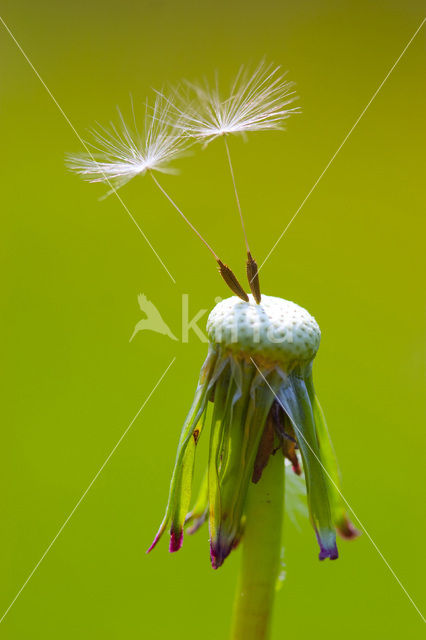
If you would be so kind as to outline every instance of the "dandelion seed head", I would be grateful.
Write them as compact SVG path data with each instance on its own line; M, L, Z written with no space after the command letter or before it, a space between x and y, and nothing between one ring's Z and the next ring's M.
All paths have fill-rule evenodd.
M111 122L107 128L99 124L90 131L90 140L86 140L86 153L67 157L67 168L76 172L89 182L105 182L112 187L111 192L125 184L137 175L142 175L149 171L157 171L163 173L177 173L176 169L170 166L173 161L182 156L189 144L182 134L182 129L172 122L170 114L174 104L171 100L158 93L152 107L147 103L146 107L143 132L138 129L132 103L133 122L130 126L125 120L120 110L118 110L118 123Z
M262 62L252 74L242 65L233 83L228 97L224 97L219 88L218 77L212 87L206 82L202 85L187 83L188 89L187 95L181 98L183 103L179 110L179 118L177 126L181 127L185 135L195 138L207 144L217 137L235 133L244 134L248 132L283 129L285 120L300 109L288 106L296 99L293 82L287 81L280 67Z

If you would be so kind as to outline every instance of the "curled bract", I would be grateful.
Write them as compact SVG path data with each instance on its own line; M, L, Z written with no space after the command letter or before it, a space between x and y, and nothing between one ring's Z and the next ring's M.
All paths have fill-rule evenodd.
M282 455L290 461L294 472L301 475L300 457L303 467L310 518L320 547L319 559L337 559L336 531L347 537L354 537L357 532L348 520L339 486L339 474L325 420L313 387L312 364L320 342L320 330L314 318L304 309L289 301L264 295L260 305L256 305L252 297L245 303L235 296L222 301L212 311L208 319L209 353L202 368L195 397L181 434L166 514L150 550L166 530L170 530L170 551L176 551L182 546L185 524L194 532L207 518L209 522L211 560L213 568L218 568L243 537L247 490L250 483L259 481L271 455ZM206 424L208 404L213 404L210 423L208 468L197 499L190 510L193 472L196 448Z

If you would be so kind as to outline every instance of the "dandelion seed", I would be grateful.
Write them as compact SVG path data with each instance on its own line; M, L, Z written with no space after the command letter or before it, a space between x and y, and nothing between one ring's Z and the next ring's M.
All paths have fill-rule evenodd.
M178 173L170 164L183 155L189 145L188 140L183 137L180 128L170 125L171 102L158 94L152 108L147 103L143 134L138 130L135 117L133 127L127 124L120 110L118 110L118 124L111 122L109 128L98 125L98 128L91 131L92 141L87 142L89 153L69 156L67 162L68 167L90 182L106 182L111 188L110 193L121 187L137 175L143 175L149 171L156 171L162 173Z
M287 81L280 67L261 62L252 74L242 65L231 87L229 95L225 97L220 91L217 77L213 88L206 83L199 85L188 83L189 93L185 99L184 106L179 109L179 121L177 126L182 128L184 134L207 143L220 136L237 133L243 134L249 132L282 129L284 121L299 109L288 107L296 99L293 82Z
M109 195L138 175L149 174L157 187L213 256L218 264L219 272L231 290L245 300L249 299L230 268L225 265L214 250L171 197L155 176L153 172L168 173L176 173L176 169L170 166L170 163L182 156L189 146L188 138L183 136L179 122L171 123L171 112L174 108L173 101L158 93L152 109L147 103L143 135L139 134L132 102L133 120L133 128L127 125L120 110L118 126L111 122L109 129L99 125L97 129L92 130L92 142L87 143L89 151L85 154L67 156L67 165L70 170L74 171L90 182L106 182L110 188Z
M287 81L279 66L269 65L262 61L252 74L242 66L231 87L229 96L223 97L220 91L217 76L215 85L212 89L206 82L204 85L188 84L189 93L185 98L180 97L181 107L171 106L178 114L177 126L182 128L183 134L202 142L206 145L218 137L223 137L238 211L243 233L247 255L246 271L251 291L257 304L261 303L261 295L257 263L251 253L240 202L227 137L231 134L245 134L249 132L282 129L285 120L299 109L288 107L295 99L292 83Z

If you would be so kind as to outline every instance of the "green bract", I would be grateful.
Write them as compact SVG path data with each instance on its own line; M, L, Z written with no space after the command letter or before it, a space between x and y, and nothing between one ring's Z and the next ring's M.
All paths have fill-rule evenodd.
M302 458L310 516L320 547L320 559L337 558L336 530L347 538L357 534L347 518L341 498L337 466L323 414L315 394L312 379L312 364L320 342L320 330L315 320L306 310L291 302L279 298L263 295L261 305L255 304L251 296L248 303L234 296L222 301L212 311L208 319L209 353L202 368L195 397L181 434L166 514L151 548L152 549L166 529L170 527L170 551L176 551L182 546L185 523L190 526L189 532L196 530L208 516L212 567L218 568L243 537L246 497L250 482L258 482L271 455L282 455L291 461L295 473L300 474L299 451ZM206 423L208 403L213 404L210 428L210 440L208 468L198 498L190 512L192 480L196 447Z

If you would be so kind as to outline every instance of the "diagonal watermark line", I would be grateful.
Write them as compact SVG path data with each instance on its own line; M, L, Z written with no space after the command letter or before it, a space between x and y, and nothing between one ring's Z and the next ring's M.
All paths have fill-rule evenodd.
M0 15L0 21L9 35L44 88L60 112L63 117L70 127L90 157L92 161L97 163L87 145L74 126L39 73L18 41L2 17ZM105 181L108 185L132 221L135 225L154 254L175 285L176 281L146 235L106 175L101 172Z
M88 493L117 449L140 414L160 384L175 361L177 357L174 357L166 368L137 412L115 445L79 499L42 555L9 605L0 618L0 624L1 624L37 570L76 511L85 498Z
M396 574L371 536L363 523L357 515L323 464L305 437L296 424L292 420L292 424L298 434L304 441L323 470L358 523L378 554L386 565L390 572L405 594L421 618L424 623L426 621L422 613ZM252 357L250 359L280 405L285 413L285 409L278 397Z
M333 155L300 205L288 223L259 267L258 271L260 271L275 249L315 189L333 162L348 139L378 94L389 77L404 55L411 44L422 28L426 21L425 17L412 36L388 72L351 128L336 151Z

